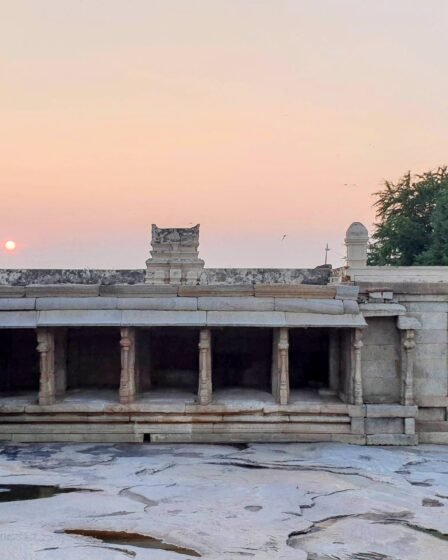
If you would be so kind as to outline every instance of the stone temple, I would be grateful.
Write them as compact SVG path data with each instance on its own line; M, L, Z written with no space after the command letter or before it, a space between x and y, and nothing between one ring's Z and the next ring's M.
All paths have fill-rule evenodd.
M353 223L346 233L347 265L336 270L327 265L313 269L208 269L198 255L199 227L164 229L152 226L152 250L144 270L0 270L0 440L19 442L146 442L288 442L331 441L372 445L432 443L448 443L448 378L447 357L448 267L367 267L367 230L361 223Z

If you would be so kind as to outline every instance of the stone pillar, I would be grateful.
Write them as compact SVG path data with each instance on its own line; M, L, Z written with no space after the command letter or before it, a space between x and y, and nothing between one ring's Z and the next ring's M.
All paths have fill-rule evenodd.
M210 329L203 329L200 331L199 350L199 373L198 396L198 400L199 404L206 405L210 404L212 401L212 352L211 333Z
M401 405L414 405L414 385L413 374L415 342L415 331L411 329L401 331L401 388Z
M283 327L274 330L273 341L272 380L272 389L274 398L279 404L284 405L288 404L290 391L289 382L289 334L288 329Z
M136 358L136 330L132 327L121 328L121 338L120 342L121 352L121 373L119 395L120 404L129 404L134 401L136 392L135 366Z
M363 346L362 337L362 329L356 328L353 334L352 371L352 375L353 383L352 381L353 393L353 403L356 405L362 405L363 403L362 371L361 352Z
M339 331L331 328L329 335L329 389L333 391L338 392L339 388L340 368L340 340Z
M55 382L56 398L63 398L66 392L67 380L67 330L63 328L57 328L55 331Z
M345 243L347 251L346 266L350 268L362 268L367 266L367 249L369 237L367 228L361 222L353 222L346 232Z
M54 404L56 399L55 370L55 354L54 333L51 329L43 328L37 328L37 349L40 359L40 381L39 396L38 400L40 405L47 405Z

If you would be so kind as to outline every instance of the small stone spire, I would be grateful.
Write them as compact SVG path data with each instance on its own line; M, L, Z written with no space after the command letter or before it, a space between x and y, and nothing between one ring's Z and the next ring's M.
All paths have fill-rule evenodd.
M345 243L347 249L346 266L350 268L361 268L367 266L367 249L369 237L367 228L361 222L353 222L346 232Z
M205 262L198 256L199 236L199 224L191 228L160 228L153 223L152 227L151 256L146 262L147 270L145 283L154 284L196 284Z

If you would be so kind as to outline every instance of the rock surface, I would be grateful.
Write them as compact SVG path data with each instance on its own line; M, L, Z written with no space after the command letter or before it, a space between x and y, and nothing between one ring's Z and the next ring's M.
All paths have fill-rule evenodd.
M31 445L2 445L0 459L0 496L1 557L13 560L80 560L88 557L101 560L193 558L188 549L208 559L236 558L315 560L418 560L448 557L448 446L427 446L415 448L369 448L339 444L193 445ZM86 530L147 535L179 547L178 551L136 546L136 542L107 542L84 535L66 534L64 530ZM72 486L76 491L23 501L7 501L7 486L16 484Z

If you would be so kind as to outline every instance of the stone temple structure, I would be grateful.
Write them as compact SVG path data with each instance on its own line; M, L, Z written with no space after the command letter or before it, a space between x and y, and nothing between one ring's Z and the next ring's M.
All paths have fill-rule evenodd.
M0 441L163 442L258 442L335 441L362 444L448 443L448 374L447 359L448 267L367 267L367 230L361 223L353 223L346 233L347 265L333 271L329 265L311 269L209 269L198 256L199 227L172 229L152 228L152 251L144 270L0 270Z

